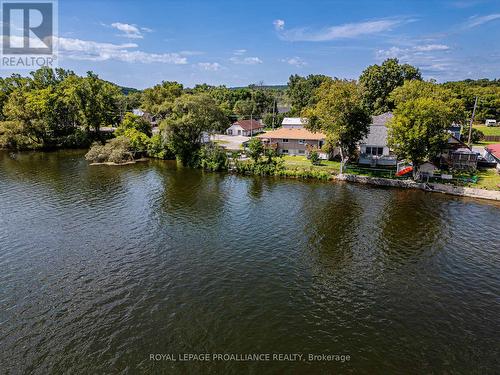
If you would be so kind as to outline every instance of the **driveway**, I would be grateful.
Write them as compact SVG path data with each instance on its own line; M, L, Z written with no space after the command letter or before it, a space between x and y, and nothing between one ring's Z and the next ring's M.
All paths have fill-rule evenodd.
M250 137L242 136L233 136L221 134L216 134L212 136L212 141L214 141L220 145L221 146L229 150L242 150L242 143L247 141L251 138Z

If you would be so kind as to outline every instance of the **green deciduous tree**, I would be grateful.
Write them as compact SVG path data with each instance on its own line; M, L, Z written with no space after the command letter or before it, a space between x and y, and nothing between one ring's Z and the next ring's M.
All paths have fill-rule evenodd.
M228 166L228 160L225 149L213 143L209 143L201 147L200 154L200 167L206 170L215 171L226 170Z
M198 152L201 146L201 139L203 132L208 132L220 129L225 129L228 125L228 119L214 101L208 94L200 94L192 95L186 94L176 99L173 106L171 115L160 124L161 131L165 134L169 148L171 149L184 165L191 166L197 165L199 154Z
M422 80L419 69L408 64L400 64L397 58L386 59L381 65L374 64L368 67L363 71L359 79L360 84L364 87L364 102L372 114L381 114L393 110L394 104L388 95L396 88L403 85L405 80Z
M343 164L355 153L358 142L367 134L371 120L370 116L362 102L362 91L355 81L339 80L325 81L316 92L316 104L304 112L305 116L309 118L309 122L307 127L314 131L321 131L327 135L327 141L331 146L338 147L340 151Z
M247 147L247 151L246 151L249 157L255 161L258 161L262 155L264 151L264 147L263 144L260 139L256 138L253 138L249 140Z
M438 156L445 145L449 136L447 130L453 121L457 121L464 118L464 109L462 101L456 98L451 91L440 86L429 82L407 82L396 90L390 95L396 106L394 113L394 117L388 125L389 129L389 145L399 157L404 158L412 162L414 167L414 176L418 176L418 168L425 161Z
M287 95L292 106L291 113L299 116L305 108L314 104L316 90L326 81L331 80L331 78L323 75L310 75L306 77L302 77L298 75L291 75L288 82Z
M139 116L135 115L131 113L127 113L121 123L116 130L115 133L118 136L123 135L126 130L130 129L134 129L150 137L152 132L151 124L146 120Z
M166 118L171 113L175 100L183 94L183 85L176 82L163 81L162 83L154 86L143 91L141 99L142 100L141 109L156 117L160 120Z

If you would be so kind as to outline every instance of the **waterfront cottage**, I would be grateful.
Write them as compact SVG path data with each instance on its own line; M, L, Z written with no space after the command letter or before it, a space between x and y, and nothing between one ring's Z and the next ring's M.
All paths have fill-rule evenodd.
M442 152L439 159L439 164L441 168L449 168L461 170L475 170L477 167L478 157L477 153L473 152L468 145L459 139L452 135L450 135L446 146Z
M226 130L226 134L230 135L247 136L253 136L257 134L262 132L263 128L263 124L259 121L251 119L253 120L239 120L234 123Z
M257 136L257 138L261 139L267 147L275 148L280 154L287 155L293 155L308 156L311 150L314 149L318 150L321 159L328 159L329 155L327 153L321 152L321 149L324 144L326 136L322 133L318 132L312 132L302 127L294 128L287 128L283 127L276 130L264 133Z
M360 143L360 156L358 162L359 164L374 167L380 166L387 167L395 167L397 164L397 158L391 151L388 145L388 133L387 124L389 120L393 118L391 111L377 116L372 116L372 123L369 128L369 133Z

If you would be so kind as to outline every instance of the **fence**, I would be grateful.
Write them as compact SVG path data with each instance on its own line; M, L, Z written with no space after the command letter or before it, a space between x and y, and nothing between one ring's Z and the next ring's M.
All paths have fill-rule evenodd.
M396 175L396 169L365 168L357 165L345 165L345 172L354 174L367 176L372 177L395 178L396 178L395 173ZM411 176L411 172L409 175Z
M482 140L486 142L499 142L500 144L500 135L485 135Z

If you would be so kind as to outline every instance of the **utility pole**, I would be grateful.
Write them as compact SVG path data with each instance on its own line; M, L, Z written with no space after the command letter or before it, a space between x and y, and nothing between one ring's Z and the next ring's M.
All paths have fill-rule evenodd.
M275 121L275 117L276 103L276 99L273 94L273 113L272 128L274 131Z
M468 143L470 149L472 144L471 142L473 121L474 120L476 108L477 106L478 98L476 95L471 119L470 122L469 130Z

